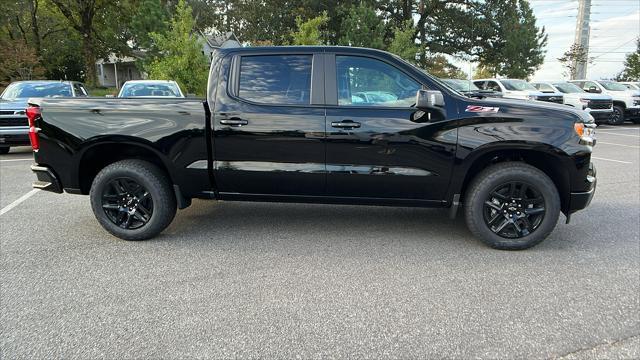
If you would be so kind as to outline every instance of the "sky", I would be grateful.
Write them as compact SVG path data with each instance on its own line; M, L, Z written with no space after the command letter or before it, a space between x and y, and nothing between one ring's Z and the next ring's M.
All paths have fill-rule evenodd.
M623 64L626 54L632 52L636 49L635 39L640 36L640 0L592 0L591 15L591 29L589 47L589 57L593 57L593 63L587 66L587 79L603 79L615 77L623 68ZM529 0L537 20L537 25L545 28L548 38L545 61L538 71L531 77L533 81L567 79L563 74L565 70L557 59L570 48L574 41L574 35L578 10L578 0ZM476 64L454 60L455 64L465 71L473 73Z

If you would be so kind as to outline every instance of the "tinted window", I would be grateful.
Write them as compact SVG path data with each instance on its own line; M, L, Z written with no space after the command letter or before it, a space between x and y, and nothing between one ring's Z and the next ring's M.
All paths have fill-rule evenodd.
M497 82L491 81L487 81L485 89L487 90L491 90L495 92L500 92L502 91L500 87Z
M237 96L254 102L280 104L310 104L312 55L267 55L265 56L245 56L241 57L239 92Z
M173 83L147 83L137 82L133 83L129 82L123 86L120 97L140 97L144 96L149 97L180 97L180 93L177 86Z
M79 97L88 96L87 92L86 91L82 85L78 83L74 83L73 85L75 93L75 96Z
M503 85L507 90L518 91L533 90L537 90L535 87L523 80L514 79L510 79L508 80L501 80L501 81Z
M338 88L338 105L405 107L411 107L415 102L416 94L423 86L398 69L381 61L364 57L344 56L336 56L336 65Z
M542 83L534 84L534 86L539 90L543 92L555 92L555 91L550 85Z

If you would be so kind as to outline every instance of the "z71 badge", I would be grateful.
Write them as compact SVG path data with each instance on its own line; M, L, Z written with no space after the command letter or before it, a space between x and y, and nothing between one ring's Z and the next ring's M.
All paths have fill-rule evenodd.
M482 113L496 113L499 111L499 107L487 107L475 105L468 105L465 111L467 112Z

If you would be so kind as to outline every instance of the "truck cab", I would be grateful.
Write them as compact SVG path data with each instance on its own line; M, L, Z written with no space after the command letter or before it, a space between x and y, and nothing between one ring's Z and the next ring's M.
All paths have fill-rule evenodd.
M612 97L613 103L613 112L609 123L618 125L623 124L626 120L630 120L636 123L640 123L640 91L628 89L625 85L613 81L605 80L571 80L570 82L580 87L585 91L590 93L608 95Z

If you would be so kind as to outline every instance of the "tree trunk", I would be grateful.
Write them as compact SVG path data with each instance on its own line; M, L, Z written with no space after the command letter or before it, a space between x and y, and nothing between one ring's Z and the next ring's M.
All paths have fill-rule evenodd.
M88 34L83 34L83 56L85 68L85 82L88 87L95 87L97 84L97 80L95 66L96 59L95 54L93 48L93 40L90 33Z
M37 19L38 5L38 0L31 0L29 3L31 14L31 27L33 38L33 42L37 57L40 57L41 53L41 39L39 31L38 23Z

